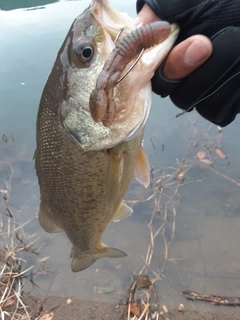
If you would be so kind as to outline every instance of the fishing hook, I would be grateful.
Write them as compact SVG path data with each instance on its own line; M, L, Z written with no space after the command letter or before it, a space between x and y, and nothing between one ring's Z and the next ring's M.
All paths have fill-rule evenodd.
M130 72L135 66L138 62L142 56L144 52L144 49L142 49L139 55L135 61L131 66L122 76L119 80L117 80L116 84L117 84L123 80Z
M124 27L120 29L114 41L114 44L116 44L120 36L124 29Z

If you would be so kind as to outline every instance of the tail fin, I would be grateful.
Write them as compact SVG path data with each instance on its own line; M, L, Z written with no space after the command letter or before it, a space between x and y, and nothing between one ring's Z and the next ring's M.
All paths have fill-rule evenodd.
M92 265L97 259L106 257L109 258L116 258L125 257L128 255L122 251L119 250L114 248L105 247L102 252L94 254L80 254L79 255L78 250L75 246L73 249L73 257L71 267L73 272L83 271L85 269Z

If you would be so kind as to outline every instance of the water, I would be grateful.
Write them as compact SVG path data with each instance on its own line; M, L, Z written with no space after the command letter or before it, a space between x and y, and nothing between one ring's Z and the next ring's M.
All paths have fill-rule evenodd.
M125 296L131 281L132 274L141 271L150 242L149 223L153 211L157 211L152 225L154 233L166 220L163 230L155 239L155 247L148 274L153 278L159 273L161 278L157 283L157 289L160 301L170 307L175 308L182 302L187 308L201 311L238 312L233 308L218 307L198 302L189 302L180 294L184 290L193 290L202 293L235 296L240 296L239 270L240 254L238 249L240 222L239 188L233 181L240 181L239 164L240 155L239 128L239 119L220 133L216 128L193 112L171 121L179 111L169 100L154 96L153 109L146 127L145 148L149 157L153 175L152 188L146 190L134 180L126 197L134 209L134 215L121 223L110 223L104 235L104 242L129 253L126 259L112 260L101 259L90 268L81 273L73 274L70 269L70 255L71 245L64 234L49 235L40 229L37 218L39 199L39 191L32 158L35 148L35 126L38 106L44 84L51 69L58 50L74 18L88 5L89 1L29 1L21 2L25 10L19 9L19 1L0 1L0 40L1 44L0 57L0 123L1 133L8 137L8 143L1 141L0 148L0 186L2 190L8 187L5 182L11 182L9 206L14 217L20 222L32 221L25 228L25 233L29 235L35 233L40 237L35 246L40 247L40 257L30 255L26 256L26 267L48 256L44 271L37 275L36 282L43 291L34 289L33 293L40 295L72 296L87 300L110 301L116 303ZM135 1L113 1L113 6L122 11L127 11L133 18L135 14ZM94 286L114 287L114 292L110 294L100 294L94 291ZM198 151L205 151L207 159L213 161L213 168L199 160L196 156ZM216 147L222 148L227 155L228 159L220 159L215 152ZM185 171L185 180L181 182L176 178L181 171ZM157 194L150 201L143 201L155 192ZM162 182L155 184L162 176ZM11 179L11 166L14 174ZM166 248L169 254L166 260Z

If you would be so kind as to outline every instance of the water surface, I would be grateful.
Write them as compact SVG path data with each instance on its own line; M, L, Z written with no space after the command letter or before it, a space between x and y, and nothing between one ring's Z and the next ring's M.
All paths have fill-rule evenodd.
M32 221L24 227L27 235L35 233L40 237L36 245L40 249L40 256L26 256L26 267L48 256L44 271L38 274L36 281L41 290L34 290L34 294L42 295L73 296L81 299L117 302L125 296L133 273L138 273L143 266L145 257L150 243L149 222L154 211L155 214L151 229L155 232L164 224L156 239L152 259L148 271L149 276L154 279L158 273L160 279L156 284L160 301L170 307L176 308L180 302L188 308L204 311L233 312L237 309L212 306L198 302L189 302L180 294L184 290L191 290L209 294L240 296L240 284L239 280L240 252L238 248L240 224L239 188L234 181L240 181L239 162L240 157L239 126L239 119L221 132L213 125L201 118L195 111L171 121L179 111L169 100L154 96L153 109L146 127L145 146L150 162L152 173L151 186L147 191L134 180L126 197L134 211L134 215L120 223L110 223L104 235L104 243L129 253L126 259L113 260L101 259L84 272L73 274L70 269L70 243L64 234L49 235L40 229L37 218L39 202L39 191L32 158L35 148L35 128L38 106L42 90L60 47L74 18L88 6L89 1L32 1L28 0L19 9L19 1L0 1L0 39L1 43L0 58L0 122L1 134L8 136L8 142L0 141L0 189L6 189L11 184L9 207L16 220L20 222ZM135 17L135 1L112 1L117 9L128 12L131 16ZM100 294L96 292L96 286L113 287L114 291L110 294ZM196 157L198 151L204 151L212 165L202 162ZM228 159L220 159L215 152L216 148L222 148ZM184 170L184 180L180 181L177 177ZM1 212L6 226L3 201ZM155 194L148 202L144 200ZM11 178L11 167L14 173Z

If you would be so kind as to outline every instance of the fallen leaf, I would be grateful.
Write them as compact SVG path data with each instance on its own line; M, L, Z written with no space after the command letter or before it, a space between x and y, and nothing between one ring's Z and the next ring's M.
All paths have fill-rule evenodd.
M51 320L54 316L54 312L50 312L49 314L49 312L37 318L36 320Z
M2 136L2 140L7 143L8 141L7 137L4 133Z
M168 313L168 309L163 303L162 308L164 312L164 313Z
M140 317L140 311L138 307L135 303L131 303L130 306L130 312L133 316Z
M204 151L199 151L197 154L197 158L200 159L201 159L205 158L206 154Z
M184 305L183 304L179 304L178 309L179 312L183 312L185 309Z
M182 171L177 175L177 179L181 181L183 181L185 179L185 175L184 171Z
M115 289L115 287L111 286L102 287L100 286L94 286L94 291L99 294L107 294L113 292Z
M10 298L8 299L4 302L3 307L7 307L11 305L16 302L16 298Z
M219 157L222 159L224 159L228 157L223 153L221 149L217 148L216 147L216 151L215 149L217 156L218 154L218 158Z
M13 216L11 212L7 207L5 210L5 212L8 217L13 218Z
M67 304L69 304L73 301L72 300L70 296L66 301Z
M126 305L123 304L119 304L119 312L123 315L124 314L126 309Z
M208 159L200 159L200 161L208 165L210 165L214 162Z

